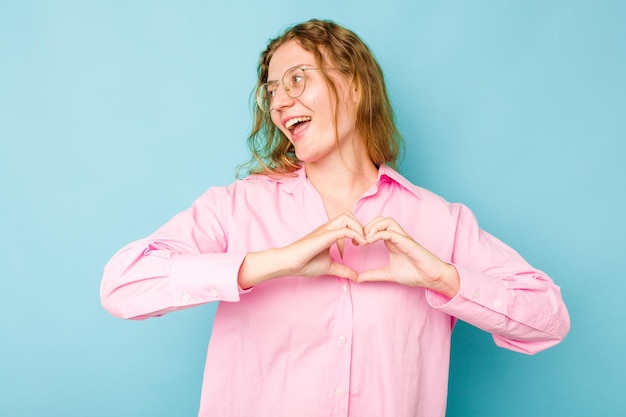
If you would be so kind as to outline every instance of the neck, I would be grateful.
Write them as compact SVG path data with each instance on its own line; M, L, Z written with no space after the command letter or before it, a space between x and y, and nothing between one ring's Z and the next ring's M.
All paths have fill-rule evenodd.
M307 177L310 181L320 193L332 195L333 194L340 195L349 193L353 190L362 189L363 192L374 184L378 175L378 171L374 164L369 159L362 163L349 165L345 163L333 164L306 163L305 166Z
M356 203L363 194L376 183L378 176L378 170L368 157L358 163L349 163L349 161L343 161L343 163L323 164L315 163L305 163L306 176L320 194L324 203L329 219L334 218L344 212L354 210Z
M320 194L326 207L330 220L345 211L353 211L357 202L367 190L371 188L376 182L378 177L378 170L371 160L362 140L357 137L352 140L343 140L336 152L332 152L325 157L305 162L305 167L307 178Z
M316 188L321 189L336 189L338 193L345 192L345 187L352 187L364 181L374 182L376 180L378 171L370 158L362 138L355 136L347 140L338 140L338 147L336 152L332 152L324 158L320 158L314 161L305 162L307 176Z

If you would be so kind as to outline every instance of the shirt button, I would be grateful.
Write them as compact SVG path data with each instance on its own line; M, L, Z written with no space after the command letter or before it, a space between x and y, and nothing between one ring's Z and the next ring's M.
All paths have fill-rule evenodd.
M500 300L495 300L494 303L494 307L498 308L502 306L502 301Z
M336 395L339 396L343 395L344 391L343 388L337 388L336 391Z
M339 343L343 345L344 344L348 341L347 340L345 336L340 336L338 339Z
M348 285L346 284L344 284L342 288L343 288L343 291L347 291L348 289Z
M477 300L480 298L480 291L477 289L476 289L473 294L473 298Z
M219 296L219 292L215 289L212 289L210 294L213 298L217 298Z
M184 294L182 298L184 303L189 303L191 299L191 296L188 294Z

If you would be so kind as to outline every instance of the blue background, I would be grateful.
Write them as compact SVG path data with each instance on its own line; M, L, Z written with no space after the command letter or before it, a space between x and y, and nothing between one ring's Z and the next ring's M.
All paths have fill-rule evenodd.
M234 179L235 166L247 160L245 140L251 124L249 99L254 83L257 58L267 40L289 25L312 17L332 18L359 33L375 52L386 74L399 125L407 141L407 154L400 170L414 182L473 209L483 227L510 244L536 266L549 272L561 287L572 317L572 331L563 343L532 358L493 346L489 335L461 323L454 334L448 416L622 416L625 405L626 281L624 272L626 119L626 3L618 1L370 1L117 1L4 1L0 2L0 317L0 416L196 416L205 355L215 304L139 323L109 317L99 304L99 285L103 264L124 244L148 234L188 205L210 185L226 185Z

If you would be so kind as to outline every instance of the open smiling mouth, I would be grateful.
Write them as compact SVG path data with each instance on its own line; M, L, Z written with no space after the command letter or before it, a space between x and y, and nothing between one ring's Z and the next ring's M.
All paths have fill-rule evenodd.
M285 124L285 127L292 132L294 132L298 127L302 126L311 121L311 117L306 116L304 117L299 117L288 120Z

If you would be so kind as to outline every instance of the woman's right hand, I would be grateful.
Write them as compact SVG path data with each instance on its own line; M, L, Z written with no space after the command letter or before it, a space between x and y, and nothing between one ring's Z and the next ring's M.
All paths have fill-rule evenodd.
M287 276L303 276L314 277L324 275L331 275L356 280L357 272L346 266L335 262L330 257L330 246L345 239L350 239L354 245L362 245L367 244L364 235L363 227L351 212L345 212L313 231L309 234L287 246L258 252L251 252L247 254L239 270L238 281L241 288L246 289L270 279Z

